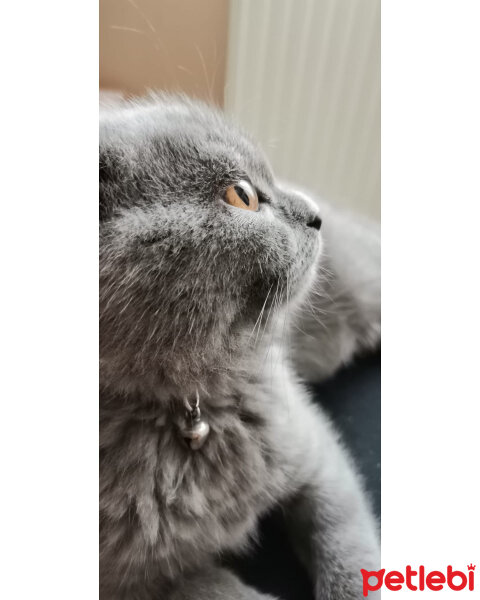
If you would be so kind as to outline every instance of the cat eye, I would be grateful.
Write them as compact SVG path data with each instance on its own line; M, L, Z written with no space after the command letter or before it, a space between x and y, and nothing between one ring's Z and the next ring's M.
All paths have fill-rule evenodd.
M242 180L227 188L224 197L224 201L232 206L246 210L257 211L259 203L258 195L252 186L248 181Z

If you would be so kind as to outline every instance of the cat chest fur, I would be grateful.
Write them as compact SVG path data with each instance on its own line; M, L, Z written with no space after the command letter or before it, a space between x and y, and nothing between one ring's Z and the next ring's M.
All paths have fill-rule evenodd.
M237 549L247 542L249 533L254 530L257 518L281 495L285 481L273 448L268 441L268 425L258 413L227 406L204 411L211 428L210 436L200 451L192 451L181 438L175 416L166 412L160 415L156 410L122 410L104 414L101 430L102 457L101 462L101 507L104 526L103 547L108 562L115 563L117 570L143 568L142 561L148 556L155 570L168 577L174 577L178 572L195 564L206 555L233 548Z

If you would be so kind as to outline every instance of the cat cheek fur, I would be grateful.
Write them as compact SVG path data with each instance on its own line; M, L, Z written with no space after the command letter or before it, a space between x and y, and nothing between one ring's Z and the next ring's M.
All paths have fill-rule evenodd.
M310 213L300 205L289 206L290 199L284 193L273 208L262 206L257 214L225 205L217 199L206 203L194 195L187 199L183 193L174 203L170 194L166 203L160 195L153 204L120 210L115 218L103 225L101 268L101 336L104 373L110 362L116 361L115 370L131 376L136 370L141 377L147 369L171 372L174 361L180 369L178 358L187 359L188 349L209 348L211 356L225 352L231 330L254 323L263 304L269 309L272 302L280 303L287 294L293 298L300 283L313 264L318 248L318 231L314 233L304 225ZM182 360L181 369L187 369L187 360ZM265 207L271 216L265 217Z

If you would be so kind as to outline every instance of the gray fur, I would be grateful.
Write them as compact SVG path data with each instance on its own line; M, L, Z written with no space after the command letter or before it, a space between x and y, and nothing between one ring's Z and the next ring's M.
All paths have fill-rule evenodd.
M258 519L274 506L282 503L294 534L292 540L307 565L319 600L361 598L360 568L378 569L378 538L375 523L353 465L326 416L314 405L291 364L293 358L310 379L330 373L362 347L375 345L379 338L379 301L376 233L326 209L322 214L326 238L308 224L319 210L300 194L280 186L255 143L211 108L182 98L156 97L103 114L100 127L100 379L100 446L101 595L103 599L154 600L267 600L267 596L254 591L215 563L222 552L245 550L254 536ZM184 397L192 398L199 389L202 411L212 430L202 450L192 452L181 439L178 428L184 412ZM229 206L221 200L225 188L240 179L248 179L271 200L254 213ZM347 248L350 234L355 238L354 248Z

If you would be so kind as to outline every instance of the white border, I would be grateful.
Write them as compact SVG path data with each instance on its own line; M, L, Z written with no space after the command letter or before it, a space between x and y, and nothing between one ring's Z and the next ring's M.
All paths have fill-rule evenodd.
M480 3L472 1L409 1L382 3L382 330L382 508L383 525L382 566L388 570L423 564L432 569L446 570L448 563L466 571L467 563L476 562L480 572L479 364L480 318L479 258L480 220L480 130L479 123L480 101L479 75L480 71ZM480 593L480 575L475 589Z
M98 5L94 2L73 3L58 0L46 2L10 2L2 6L2 34L0 38L2 62L1 189L1 313L2 364L0 453L1 459L0 598L92 599L98 596L98 380L98 275L98 166Z

